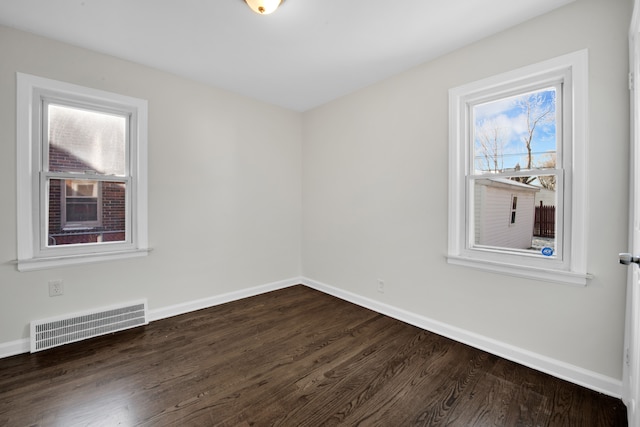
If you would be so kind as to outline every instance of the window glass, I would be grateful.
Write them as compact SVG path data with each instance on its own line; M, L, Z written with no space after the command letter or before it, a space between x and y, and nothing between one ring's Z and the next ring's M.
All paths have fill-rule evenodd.
M474 234L473 247L477 249L506 249L548 257L556 255L556 247L555 230L557 201L555 192L537 185L520 183L516 178L487 177L473 180L474 212L471 228ZM537 183L542 180L551 181L556 176L538 175L532 183Z
M66 245L126 241L126 185L116 181L64 180L58 179L50 179L49 184L48 222L47 247Z
M475 174L487 174L543 168L555 168L557 147L556 88L552 87L499 99L473 106L473 143ZM526 184L533 181L532 177L523 177L518 180Z
M91 171L99 174L125 176L125 160L127 119L125 116L54 104L48 104L48 129L49 157L48 170L56 172L80 172Z
M556 223L555 208L558 200L556 192L556 159L558 155L558 136L556 130L560 125L557 110L558 97L556 87L547 87L472 105L472 140L473 164L469 174L473 183L473 219L470 223L470 233L474 236L473 247L480 249L506 249L525 252L546 257L557 257L557 244L554 232ZM554 172L541 176L540 171Z
M80 245L110 242L126 241L126 189L127 141L128 115L122 113L118 114L90 108L72 106L45 100L47 135L46 140L48 159L43 177L48 194L47 225L47 235L42 244L47 248L63 245ZM111 181L100 179L106 175L119 180Z

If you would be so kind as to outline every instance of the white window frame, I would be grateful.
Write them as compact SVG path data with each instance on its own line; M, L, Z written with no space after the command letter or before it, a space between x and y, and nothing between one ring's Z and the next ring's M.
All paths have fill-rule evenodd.
M464 85L449 90L449 242L447 259L449 263L515 276L582 286L592 277L587 271L586 261L587 203L586 197L587 179L587 133L588 53L586 49ZM559 105L563 128L557 130L561 165L557 165L554 171L563 190L558 192L558 222L562 226L556 229L557 256L549 258L506 248L475 248L469 232L472 228L473 215L470 211L472 190L468 188L472 161L472 106L481 100L496 99L509 96L520 91L559 81L562 86L562 101Z
M148 104L145 100L17 72L17 232L18 236L17 249L18 254L17 267L19 271L36 270L84 263L143 256L149 252L147 225L148 205L147 174L147 146ZM47 209L46 190L42 184L41 176L45 174L44 161L47 157L43 140L46 136L43 127L43 105L51 99L61 100L72 105L85 106L96 110L115 111L128 115L130 126L128 132L128 165L125 178L127 182L127 236L125 242L112 242L51 246L47 245ZM88 174L80 176L75 179L85 178L110 181L110 176Z

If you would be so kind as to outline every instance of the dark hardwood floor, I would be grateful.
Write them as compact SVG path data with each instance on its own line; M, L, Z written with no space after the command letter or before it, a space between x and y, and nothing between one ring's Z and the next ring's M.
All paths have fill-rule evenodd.
M626 409L620 401L549 376L302 286L298 286L159 321L144 327L36 353L0 359L0 426L318 426L322 425L407 426L626 426Z

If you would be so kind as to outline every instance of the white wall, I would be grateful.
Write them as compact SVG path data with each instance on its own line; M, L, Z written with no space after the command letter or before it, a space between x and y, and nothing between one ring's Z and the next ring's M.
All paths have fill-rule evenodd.
M301 138L301 114L264 104L135 64L6 28L0 27L0 183L0 345L28 337L28 325L31 320L104 306L143 297L148 298L151 311L300 276ZM16 71L32 74L146 99L149 103L149 244L154 250L148 257L114 262L32 272L19 273L11 262L16 259L16 113ZM65 294L61 297L49 298L47 281L62 278Z
M612 381L614 388L621 384L626 270L617 264L617 253L627 248L627 227L629 96L627 88L628 50L627 34L631 13L630 0L579 0L567 6L316 109L303 115L303 275L350 295L480 336L571 368L574 373L583 370ZM589 87L588 196L589 202L588 271L596 276L585 288L505 276L447 264L448 89L483 78L588 47L589 51ZM377 293L377 278L385 281L385 293Z

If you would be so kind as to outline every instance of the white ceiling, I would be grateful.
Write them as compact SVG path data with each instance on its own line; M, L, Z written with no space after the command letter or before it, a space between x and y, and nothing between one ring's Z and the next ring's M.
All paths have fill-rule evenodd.
M0 0L0 24L16 28L146 65L294 110L304 111L356 90L573 1L567 0L286 0L274 14L266 16L255 15L242 0Z

